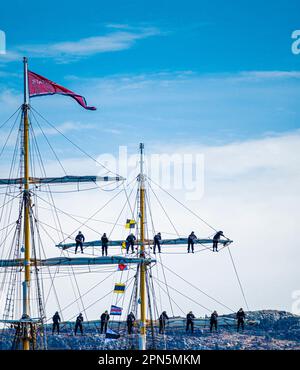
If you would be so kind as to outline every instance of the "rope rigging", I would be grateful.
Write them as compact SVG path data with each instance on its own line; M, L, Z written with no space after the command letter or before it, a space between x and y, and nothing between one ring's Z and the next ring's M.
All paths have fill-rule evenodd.
M89 217L79 216L63 210L56 205L53 194L61 192L53 190L53 184L34 185L30 191L30 198L35 202L30 206L31 244L33 255L33 281L36 286L34 301L36 302L38 315L42 321L42 327L52 319L47 314L47 308L53 293L61 316L69 309L77 306L78 312L83 311L88 321L88 311L111 294L111 304L124 306L127 296L113 296L114 289L110 291L86 306L83 299L104 283L110 281L126 284L127 292L133 283L128 306L128 313L132 310L137 318L139 293L138 279L139 265L121 271L117 277L117 271L101 268L101 273L107 274L102 280L83 292L79 285L78 275L100 272L95 267L75 266L56 266L53 274L49 266L45 269L37 265L37 260L43 257L47 258L44 247L43 235L56 245L55 240L61 240L61 244L68 239L72 239L75 232L83 227L101 235L97 229L89 226L90 221L103 222L112 226L108 236L112 236L117 226L124 227L119 221L126 212L136 221L135 232L139 241L139 217L140 219L138 188L133 203L131 199L137 184L136 179L128 183L122 181L113 189L105 191L117 191L114 195ZM211 300L232 312L233 310L208 294L182 277L163 263L163 257L160 253L156 263L156 278L153 272L153 266L146 268L146 290L152 342L155 348L154 316L159 317L159 310L163 313L163 305L162 292L166 295L173 317L175 316L174 305L182 314L186 314L171 294L169 290L173 291L209 312L213 311L172 286L167 281L166 270L173 274ZM99 165L109 173L113 173L66 136L33 108L31 106L30 115L30 131L32 146L29 154L32 165L32 174L36 178L38 168L43 176L47 177L44 161L37 140L38 135L35 131L32 123L34 122L64 174L68 175L66 170L44 130L38 121L37 115L82 153ZM166 234L175 235L180 238L182 237L160 199L154 191L152 184L156 186L211 229L217 231L216 229L155 182L146 176L145 203L145 220L147 240L145 242L145 256L151 256L151 240L153 236L149 232L156 233L157 228L154 222L150 196L154 198L174 231ZM1 294L8 284L8 290L5 312L6 318L11 318L21 311L14 306L15 302L21 302L21 292L18 277L19 267L13 269L5 268L5 277L2 281L1 288ZM0 244L2 248L1 257L3 257L6 243L11 237L12 242L8 251L8 256L14 259L21 258L21 239L24 232L20 221L22 214L23 201L19 203L20 215L17 222L10 222L7 226L0 229L5 235ZM55 280L57 278L69 278L74 296L73 301L62 307L60 303L58 291L55 287ZM1 204L0 224L3 217L11 221L13 205L23 192L19 189L18 194L11 193L11 187L7 186L7 191L4 195L5 202ZM125 204L118 204L118 214L114 222L102 221L95 218L99 213L112 204L121 194L125 196ZM51 211L54 226L39 219L38 211L40 202L47 204L50 208L43 208ZM61 221L61 214L80 225L70 233L64 231ZM13 155L13 161L10 169L9 180L16 170L22 175L24 170L22 158L19 163L19 167L16 166L16 145ZM230 248L225 244L220 249L228 248L231 261L246 305L249 310L245 295ZM20 108L11 117L19 112L0 153L1 157L12 134L20 115ZM201 249L194 251L198 253L207 250L213 250L208 246L200 242ZM22 151L22 138L20 125L17 141ZM59 256L70 257L71 251L62 249ZM98 186L88 189L81 189L76 191L83 191L95 189L103 190L108 184L102 187ZM4 215L2 208L10 208L9 214ZM185 254L187 253L166 252L162 254ZM72 320L77 316L72 314L67 322ZM121 320L118 320L118 332L121 328ZM158 267L161 267L162 277L159 276ZM49 229L55 231L56 236L50 233ZM44 281L50 284L46 289ZM117 321L113 315L112 322ZM167 342L164 334L165 348ZM137 245L136 257L139 250ZM40 193L46 194L44 198ZM151 228L147 227L149 221Z
M69 142L83 154L89 158L100 166L108 172L106 173L111 173L117 176L119 176L118 174L113 172L100 162L89 154L78 145L75 143L64 134L58 129L53 125L44 117L35 109L32 107L30 108L41 118L53 129L66 139Z

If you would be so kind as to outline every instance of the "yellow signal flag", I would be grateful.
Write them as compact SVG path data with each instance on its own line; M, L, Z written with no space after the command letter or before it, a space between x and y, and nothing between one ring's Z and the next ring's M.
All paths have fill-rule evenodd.
M129 219L127 219L125 226L126 229L131 229L135 228L136 223L135 220Z
M120 283L116 283L114 289L114 293L121 294L125 292L125 284Z

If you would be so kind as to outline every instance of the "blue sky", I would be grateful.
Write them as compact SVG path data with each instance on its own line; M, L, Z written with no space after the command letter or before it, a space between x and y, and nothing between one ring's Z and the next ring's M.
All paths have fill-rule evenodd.
M139 142L144 140L148 153L204 153L206 162L205 195L199 202L186 202L189 206L207 216L212 225L221 225L237 243L236 255L253 308L284 308L291 311L291 292L299 289L299 249L294 241L297 235L299 215L300 81L300 54L294 55L291 50L293 30L300 29L300 1L220 1L163 1L58 1L49 1L13 1L0 4L0 29L6 32L8 54L0 57L0 125L22 102L22 55L28 56L31 70L84 95L90 105L98 107L96 112L86 111L70 98L59 96L33 98L31 104L61 131L94 156L104 153L117 153L119 145L127 145L130 154L136 153ZM73 174L98 170L84 162L73 161L81 155L41 121L49 139L66 166L70 166ZM66 209L91 214L93 209L90 199L76 193L74 201L66 205ZM213 275L208 281L208 290L215 289L218 296L229 292L225 279L216 286ZM1 145L8 132L6 128L1 131L0 141ZM172 212L178 223L182 216L175 208ZM219 262L219 273L228 276L223 264ZM258 297L257 280L265 285ZM182 233L188 233L191 220L185 219L187 226ZM184 262L181 267L188 275L189 264ZM207 257L207 266L202 259L203 269L211 270ZM39 134L38 139L46 151L45 143ZM231 297L239 307L239 298ZM253 265L256 269L256 280L253 275ZM284 259L281 253L283 246L285 250ZM174 269L179 264L174 260Z
M1 4L0 27L6 32L9 61L0 64L1 90L19 91L22 87L20 56L27 55L30 59L30 69L85 95L89 102L99 107L98 112L83 112L68 102L46 97L47 107L40 101L33 101L37 108L41 106L49 121L64 124L66 113L69 120L80 122L87 127L92 123L106 141L112 139L116 144L120 143L120 133L126 143L132 144L141 140L152 142L158 138L167 139L170 128L174 134L174 140L214 143L227 142L297 129L299 125L299 76L300 56L291 54L291 32L300 28L299 21L300 4L296 1L281 1L262 3L258 1L208 1L87 1L84 6L68 1L53 1L49 4L33 1L17 1L13 3L6 2ZM52 112L58 101L66 107L66 112ZM124 78L128 78L135 83L128 88L128 81ZM282 71L293 73L283 75Z

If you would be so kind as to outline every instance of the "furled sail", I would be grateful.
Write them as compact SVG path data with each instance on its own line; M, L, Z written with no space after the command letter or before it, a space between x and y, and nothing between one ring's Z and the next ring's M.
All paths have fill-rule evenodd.
M74 176L69 175L61 177L46 177L42 178L38 177L30 177L28 181L32 184L52 184L75 183L86 183L91 182L95 183L99 181L105 182L114 181L122 181L125 179L120 176L88 176L90 175L82 176ZM24 183L24 179L20 178L9 178L7 179L0 179L0 185L15 185Z
M142 260L141 258L129 258L121 256L107 256L105 257L80 257L76 258L62 257L53 258L37 260L32 260L32 264L39 266L64 266L85 265L89 266L94 265L99 265L122 264L139 264L144 261L148 263L156 262L156 260L151 258ZM0 267L15 267L24 265L24 259L9 259L7 260L0 260Z
M165 239L161 240L160 244L163 245L186 245L188 242L188 238L177 238L173 239ZM83 242L83 247L95 247L102 246L101 240L96 240L94 241ZM60 248L65 250L66 249L72 248L76 246L76 243L66 243L64 244L60 243L62 244L57 244L56 247ZM206 238L208 239L197 239L193 242L196 244L212 244L214 240ZM108 246L122 246L124 242L124 240L116 240L112 241L109 241ZM227 245L233 242L234 241L230 240L226 239L227 240L219 240L219 244L226 245ZM145 240L145 244L149 245L153 244L153 240Z

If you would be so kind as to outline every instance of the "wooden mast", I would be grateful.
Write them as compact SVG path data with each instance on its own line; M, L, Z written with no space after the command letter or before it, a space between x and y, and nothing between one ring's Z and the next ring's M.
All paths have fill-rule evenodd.
M143 260L140 265L140 323L139 346L139 350L146 350L146 275L145 254L145 199L145 180L143 171L144 157L143 159L144 149L144 144L140 142L140 173L138 178L140 183L139 191L140 201L140 256Z
M23 58L24 70L24 93L23 116L23 151L24 169L23 180L24 188L23 192L24 206L24 246L25 250L24 255L24 270L23 293L23 312L22 319L28 319L30 316L30 260L31 255L30 236L30 203L29 180L29 122L28 117L29 103L28 80L28 62L26 57ZM29 329L27 324L25 324L26 328L24 331L23 342L23 350L29 350L30 348Z

